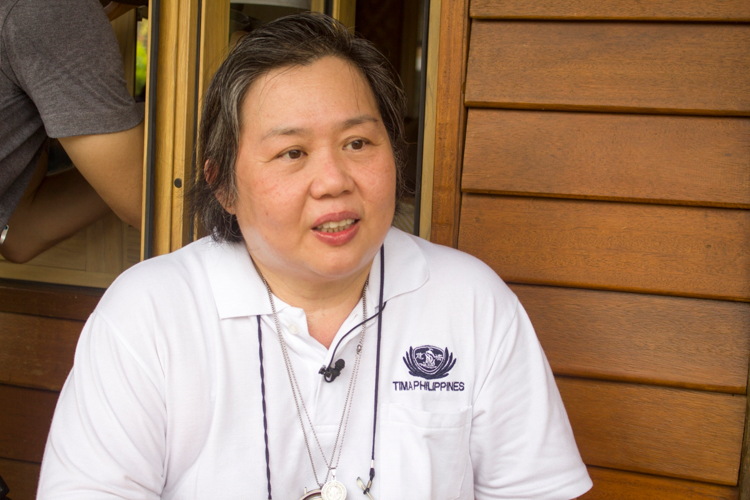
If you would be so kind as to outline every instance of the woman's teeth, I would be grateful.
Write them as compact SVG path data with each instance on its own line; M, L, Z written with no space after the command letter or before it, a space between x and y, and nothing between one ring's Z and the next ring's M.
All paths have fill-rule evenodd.
M355 223L356 219L347 219L337 222L333 221L327 222L315 228L318 231L330 233L339 232L347 229Z

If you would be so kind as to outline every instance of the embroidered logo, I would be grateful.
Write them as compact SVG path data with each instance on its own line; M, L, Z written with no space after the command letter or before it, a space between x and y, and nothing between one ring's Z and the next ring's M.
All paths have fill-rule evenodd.
M457 361L447 348L443 349L433 346L426 345L415 348L410 347L403 360L407 367L410 375L430 380L438 379L446 377Z

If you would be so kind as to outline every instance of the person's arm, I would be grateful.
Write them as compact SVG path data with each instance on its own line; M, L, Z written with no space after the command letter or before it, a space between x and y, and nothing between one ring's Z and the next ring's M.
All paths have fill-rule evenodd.
M40 500L85 499L107 500L128 499L156 500L160 498L166 477L167 413L164 390L164 381L156 354L146 342L134 348L129 332L121 332L95 311L86 323L77 346L74 365L61 391L45 448L36 498Z
M11 262L23 263L96 221L109 211L108 205L123 221L140 229L141 215L143 144L143 123L130 129L117 133L60 138L61 143L77 168L46 177L46 157L42 157L28 188L8 223L9 231L6 240L0 247L0 254Z
M141 223L141 211L143 168L144 134L144 122L128 130L106 134L63 137L58 139L78 170L119 218L135 228L140 229Z
M34 0L18 0L5 22L0 41L4 49L4 59L11 71L16 85L33 101L49 137L58 138L80 173L72 172L46 178L44 167L40 167L20 206L10 219L7 237L0 251L9 260L24 262L106 214L105 202L121 218L135 227L140 227L140 202L142 177L143 133L142 116L127 91L118 44L111 27L99 3L85 0L46 3L42 10Z

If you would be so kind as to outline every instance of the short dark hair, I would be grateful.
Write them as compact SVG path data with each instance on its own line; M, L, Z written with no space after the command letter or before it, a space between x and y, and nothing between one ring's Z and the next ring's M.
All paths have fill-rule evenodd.
M404 167L406 144L403 133L403 120L406 104L406 98L397 75L388 61L370 42L349 32L344 25L330 17L314 13L304 13L284 17L253 30L236 44L213 78L204 100L196 150L196 164L198 172L189 193L189 204L192 215L216 241L243 241L236 217L224 210L217 196L228 202L232 202L236 193L235 163L238 155L241 125L241 107L248 90L255 81L273 69L298 65L309 65L324 57L333 56L350 63L361 72L372 91L390 140L397 171L396 199L400 200L404 192L402 171ZM211 171L207 182L205 169L207 164Z

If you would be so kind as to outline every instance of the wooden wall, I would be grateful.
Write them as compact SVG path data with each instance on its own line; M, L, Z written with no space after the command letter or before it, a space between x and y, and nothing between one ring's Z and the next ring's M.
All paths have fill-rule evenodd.
M0 474L10 488L10 497L16 500L31 500L35 498L37 482L46 439L59 392L72 365L76 342L86 319L93 310L104 290L75 287L26 283L0 279L0 405Z
M556 375L580 449L596 485L585 499L750 499L747 477L740 478L746 420L750 325L750 26L750 3L745 0L644 2L617 0L464 0L442 4L432 239L479 256L510 284L528 311Z

